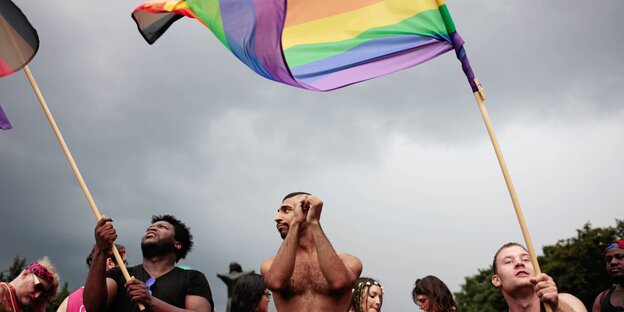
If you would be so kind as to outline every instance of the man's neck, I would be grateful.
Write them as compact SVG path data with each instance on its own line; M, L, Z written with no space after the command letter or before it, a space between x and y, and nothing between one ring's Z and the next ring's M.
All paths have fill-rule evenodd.
M535 293L532 287L527 287L518 290L514 292L513 296L509 293L503 292L503 295L507 303L509 308L509 312L539 312L541 303L539 299Z
M310 228L307 224L300 229L299 236L298 245L298 249L302 250L306 252L311 252L315 251L315 245L313 236Z
M169 254L161 256L155 256L148 258L143 258L143 264L142 262L143 267L148 273L152 277L157 278L167 273L172 270L175 266L176 261L176 257L174 253Z

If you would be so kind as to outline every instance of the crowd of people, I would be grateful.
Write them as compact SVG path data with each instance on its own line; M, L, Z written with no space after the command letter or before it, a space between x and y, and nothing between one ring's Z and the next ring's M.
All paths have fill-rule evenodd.
M228 289L228 310L232 312L268 312L272 295L277 311L294 312L322 311L377 312L382 310L384 291L379 280L361 276L363 266L361 261L353 255L336 251L323 231L320 220L324 203L317 197L305 192L295 192L284 197L275 216L276 228L283 240L275 256L262 262L259 274L251 272L240 276ZM176 266L179 260L184 259L193 248L193 238L187 225L172 215L152 216L151 224L141 238L142 262L126 269L130 276L127 280L112 252L115 245L125 266L125 247L114 243L118 237L111 218L104 216L97 222L95 229L95 244L86 260L89 270L85 285L69 295L57 310L62 312L135 311L183 311L216 312L208 279L199 271ZM571 294L558 292L556 282L545 273L535 274L528 251L519 243L508 243L499 248L493 257L491 282L502 294L510 312L544 312L547 306L556 312L581 312L587 310L581 301ZM55 298L59 285L59 275L50 260L45 257L27 266L13 281L0 283L0 312L19 312L22 306L30 306L36 312L46 311L47 302ZM614 283L613 287L598 293L591 312L624 312L624 240L616 240L605 249L606 268ZM415 280L411 298L419 309L426 312L460 312L460 307L445 283L435 276L430 275Z

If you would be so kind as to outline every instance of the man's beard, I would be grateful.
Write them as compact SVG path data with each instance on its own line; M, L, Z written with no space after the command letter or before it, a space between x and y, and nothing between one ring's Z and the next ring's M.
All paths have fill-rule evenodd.
M615 276L611 276L611 281L616 284L623 285L624 285L624 276L622 275L617 275Z
M144 258L150 258L158 256L163 256L176 251L173 242L171 243L142 243L141 245L142 253Z

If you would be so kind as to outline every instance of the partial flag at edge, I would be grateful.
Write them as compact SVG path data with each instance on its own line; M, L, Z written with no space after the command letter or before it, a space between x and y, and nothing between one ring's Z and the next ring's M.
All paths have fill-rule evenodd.
M12 126L3 110L2 109L1 105L0 108L0 129L5 130L11 129L12 127Z
M0 0L0 77L7 76L21 69L30 62L38 50L39 46L39 39L36 31L22 12L11 0ZM0 129L5 130L13 128L8 119L0 107Z

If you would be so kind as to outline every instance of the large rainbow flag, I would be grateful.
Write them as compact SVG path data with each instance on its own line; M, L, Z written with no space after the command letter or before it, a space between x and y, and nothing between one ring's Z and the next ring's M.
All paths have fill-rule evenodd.
M226 47L253 71L269 79L309 90L328 91L418 65L451 50L455 50L474 92L478 90L463 48L463 41L457 32L444 0L151 0L138 6L132 15L143 37L152 45L175 21L184 16L194 18L209 28Z

